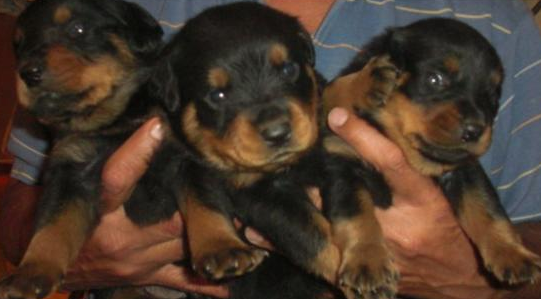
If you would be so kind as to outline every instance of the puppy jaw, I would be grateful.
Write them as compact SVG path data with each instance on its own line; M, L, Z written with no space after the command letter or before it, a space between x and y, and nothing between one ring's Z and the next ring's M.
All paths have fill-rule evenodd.
M492 130L490 126L486 127L481 137L477 142L471 143L462 142L459 134L460 118L453 105L427 108L413 103L404 95L397 92L389 100L386 108L379 111L374 114L378 122L382 124L388 137L400 146L410 164L422 173L428 175L439 175L454 168L462 161L477 158L489 148ZM456 156L457 161L442 162L436 161L426 155L431 152L438 154Z
M317 136L317 126L315 116L315 105L304 105L295 100L290 100L288 106L291 117L290 121L292 133L291 141L286 145L276 148L267 145L246 114L240 113L231 123L224 135L219 135L211 129L203 128L197 118L197 112L193 102L187 106L182 116L182 129L188 140L199 152L205 159L220 169L232 171L261 171L265 172L278 170L294 162L315 143Z

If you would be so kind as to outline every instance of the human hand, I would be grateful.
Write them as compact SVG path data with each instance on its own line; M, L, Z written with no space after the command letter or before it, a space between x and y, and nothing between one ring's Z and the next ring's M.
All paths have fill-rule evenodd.
M393 205L385 210L379 209L375 212L389 246L393 252L396 264L400 271L399 293L416 297L445 299L474 298L494 298L500 294L490 286L488 282L480 272L474 249L459 225L443 193L430 177L424 176L412 169L399 148L367 123L348 113L346 109L336 108L330 112L328 120L331 129L347 142L366 160L382 173L393 191Z
M227 292L224 287L208 283L190 275L190 270L171 263L184 259L185 254L182 238L183 231L180 216L178 212L170 219L157 224L141 228L131 222L127 217L122 204L128 199L138 180L144 173L154 153L159 146L163 136L163 129L158 119L154 118L148 121L127 140L109 159L105 166L102 174L103 184L103 200L101 221L81 251L77 260L70 268L62 286L68 290L123 285L160 285L182 290L212 295L219 297L227 297Z

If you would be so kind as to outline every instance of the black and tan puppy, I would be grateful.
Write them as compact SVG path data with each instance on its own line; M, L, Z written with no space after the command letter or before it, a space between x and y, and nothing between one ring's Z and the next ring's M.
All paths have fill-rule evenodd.
M302 186L290 174L289 169L294 166L315 147L318 137L317 116L319 101L318 87L313 68L313 53L310 37L296 20L262 5L251 3L238 3L209 9L189 21L167 47L164 54L170 57L164 73L164 81L171 77L167 90L172 128L181 140L187 144L195 154L187 168L187 182L183 191L186 196L180 203L185 219L192 262L195 270L212 279L220 279L243 274L254 269L266 255L265 251L247 244L237 235L233 222L234 217L244 218L239 207L244 200L268 202L275 207L276 217L289 217L299 218L298 214L308 217L298 220L322 240L311 240L310 246L297 244L309 251L299 256L299 262L317 273L328 277L332 273L326 260L316 258L320 254L327 254L330 235L325 219L310 203ZM278 247L284 237L280 231L279 240L275 240ZM306 240L286 240L296 244ZM281 225L279 218L272 225ZM253 20L257 20L257 26L252 25Z
M145 86L158 52L162 47L162 30L158 23L141 8L128 2L103 0L41 0L32 3L18 18L14 41L18 75L18 93L20 104L32 113L51 130L54 140L44 179L44 191L38 207L35 233L19 267L14 274L0 283L0 298L41 298L57 288L69 264L77 257L80 247L98 220L102 167L108 156L138 127L153 114L158 113L158 107ZM168 195L158 186L171 184L175 174L175 155L165 154L167 162L156 160L150 168L161 168L146 176L134 194L134 199L127 207L128 214L141 223L156 221L171 215L176 209L175 199L171 198L172 205L166 206ZM159 200L150 203L144 201L152 198Z
M366 217L358 217L360 210L372 210L372 201L359 202L356 190L366 190L364 180L353 176L348 164L329 165L321 146L319 131L320 96L318 80L313 68L314 55L310 37L296 19L262 5L253 3L239 3L210 9L190 20L168 46L164 55L169 55L168 64L163 69L164 92L167 96L172 129L195 155L185 167L186 172L180 207L184 216L193 267L198 273L215 280L243 275L255 269L264 259L266 252L247 243L239 237L232 222L235 217L256 228L270 239L280 254L298 267L341 288L349 298L372 296L391 297L395 292L396 275L373 214L365 213ZM264 271L252 280L250 275L232 284L233 298L314 298L300 289L320 289L313 284L299 283L293 287L280 285L288 271L282 268L270 274ZM324 202L323 212L318 211L310 201L306 189L309 185L321 187ZM273 292L260 291L262 285L275 285ZM291 284L304 280L292 274ZM255 290L245 286L253 283Z
M475 30L459 21L435 18L420 21L404 27L391 29L371 42L324 92L325 111L337 106L346 107L375 126L400 147L411 166L423 174L433 177L441 187L449 201L461 226L477 248L487 270L500 281L509 284L534 281L541 276L541 259L524 247L499 202L497 194L477 159L488 149L491 139L492 125L497 112L502 80L504 76L502 66L497 53L485 38ZM339 156L354 158L336 139L330 138L326 141L329 149Z

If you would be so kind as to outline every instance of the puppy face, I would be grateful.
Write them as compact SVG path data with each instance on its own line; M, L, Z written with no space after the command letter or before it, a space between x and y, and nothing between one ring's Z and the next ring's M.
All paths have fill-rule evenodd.
M162 32L157 22L139 7L124 1L58 0L40 0L31 4L19 17L14 38L14 48L17 60L17 68L18 93L20 104L35 114L43 123L64 129L86 130L98 127L111 121L118 112L122 110L132 90L138 85L140 70L156 51L160 43Z
M493 120L497 112L503 76L502 65L495 51L486 39L473 29L463 23L449 19L428 19L401 28L393 29L375 41L369 50L379 59L372 74L374 85L393 90L383 103L370 103L370 96L364 98L354 91L362 87L348 90L349 95L340 96L356 99L352 107L362 116L372 121L400 146L412 165L426 174L438 174L453 167L458 163L479 157L486 151L490 144ZM390 66L395 74L396 78L389 80ZM383 58L389 60L390 64L381 63ZM384 85L393 84L392 88Z
M316 83L312 67L313 55L309 37L296 20L269 8L253 3L239 3L211 9L191 20L173 43L172 47L181 49L174 56L173 68L179 79L178 86L181 106L178 123L182 135L205 159L220 169L238 171L273 171L297 160L299 156L313 145L317 137L317 109L318 97ZM253 20L257 20L257 26L252 25Z

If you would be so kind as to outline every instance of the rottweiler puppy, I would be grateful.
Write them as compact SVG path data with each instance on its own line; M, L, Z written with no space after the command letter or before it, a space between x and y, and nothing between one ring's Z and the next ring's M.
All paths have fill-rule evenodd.
M189 21L165 48L161 79L168 108L169 119L173 132L193 152L193 157L187 161L179 206L184 217L193 268L202 275L215 281L243 275L252 271L264 260L268 253L245 242L237 233L233 220L238 217L245 224L256 228L274 244L278 253L295 266L338 287L350 298L370 296L393 297L397 276L372 213L364 213L365 217L357 217L360 211L373 209L371 201L359 201L358 197L368 197L363 176L354 176L346 163L333 165L322 148L320 134L320 80L314 69L314 52L310 36L295 18L256 3L237 3L208 9ZM321 289L313 284L303 283L287 270L270 264L267 268L276 269L232 282L233 298L313 298L319 295L294 295L302 289ZM323 200L323 213L315 208L306 193L309 186L320 187ZM263 285L281 285L287 275L295 287L281 286L271 292L261 291ZM256 290L247 290L252 282Z
M153 97L148 81L162 44L162 30L157 21L137 5L122 1L96 0L42 0L34 2L19 16L14 37L14 48L17 60L18 95L21 106L29 111L49 129L54 139L44 179L44 189L37 211L35 233L19 267L14 274L0 283L0 298L42 298L58 287L68 266L77 256L80 248L98 220L102 168L109 155L146 120L153 115L161 116L158 100ZM175 158L180 151L173 142L165 141L161 156L154 161L126 207L129 216L140 224L151 223L170 216L177 210L175 200L164 186L173 185L180 158Z
M373 125L400 147L411 166L423 174L432 177L441 187L462 227L477 248L486 269L498 280L506 284L515 284L537 280L541 275L541 259L523 246L499 201L497 193L477 160L489 147L494 119L497 113L502 81L504 77L502 64L495 50L481 34L464 23L452 19L434 18L416 22L404 27L392 28L372 41L324 91L325 112L336 106L344 106ZM327 149L337 156L355 163L355 154L336 138L330 137L326 139Z

